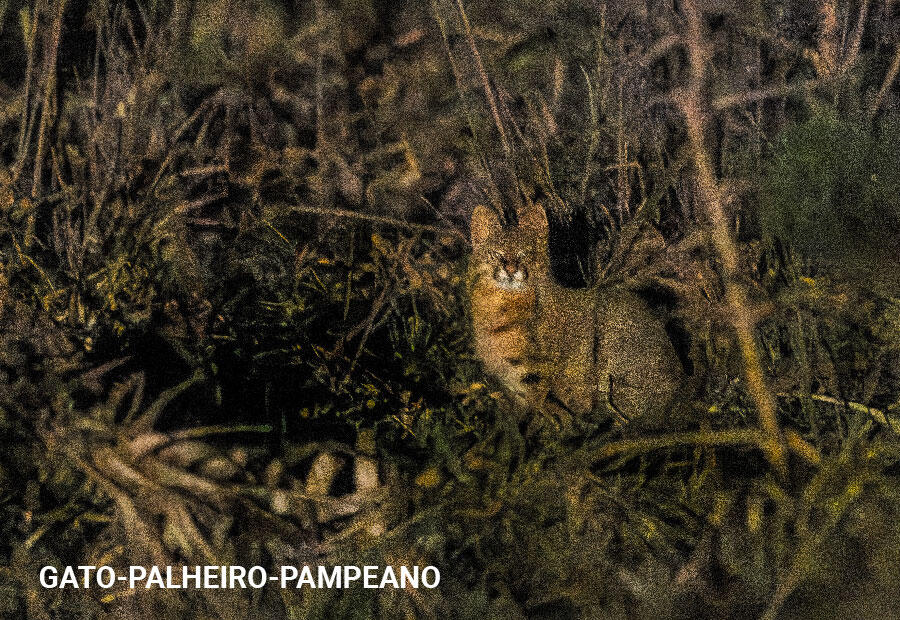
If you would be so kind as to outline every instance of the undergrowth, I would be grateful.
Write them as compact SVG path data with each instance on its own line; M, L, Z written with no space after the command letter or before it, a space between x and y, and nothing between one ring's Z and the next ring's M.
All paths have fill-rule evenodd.
M678 101L691 72L680 9L656 2L436 2L401 6L388 2L69 2L0 3L0 42L11 61L0 72L0 557L0 612L5 617L498 617L890 617L900 607L898 445L900 426L900 309L896 289L898 228L897 87L890 75L900 22L893 3L822 2L815 12L782 2L701 7L709 62L704 104L715 119L707 141L736 250L737 274L728 274L713 249ZM657 428L617 428L604 419L583 420L574 431L516 409L474 356L467 312L467 215L485 201L512 218L518 202L537 197L549 204L554 275L572 286L626 284L651 292L681 331L696 378L679 414ZM42 565L227 565L435 565L442 577L435 590L212 590L44 589L37 579ZM767 393L775 401L788 467L772 462L757 424L758 395L745 384L746 353L734 345L726 293L735 282L746 292Z

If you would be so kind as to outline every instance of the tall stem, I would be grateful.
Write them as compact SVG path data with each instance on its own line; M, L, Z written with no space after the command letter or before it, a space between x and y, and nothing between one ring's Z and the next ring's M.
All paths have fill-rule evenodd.
M684 7L687 19L686 43L690 65L690 78L680 105L686 121L688 138L696 169L699 199L708 221L709 235L722 267L727 313L735 333L743 364L743 371L747 389L756 407L762 434L760 446L773 468L782 476L787 474L786 446L777 418L776 403L766 381L754 333L756 318L750 307L748 296L739 279L739 252L723 204L721 188L715 177L712 162L705 143L710 115L710 105L704 94L707 64L711 58L705 43L702 16L693 0L685 0Z
M32 189L32 198L40 197L42 179L43 161L47 148L46 144L49 139L50 124L54 113L52 101L56 87L57 58L60 40L62 23L66 2L65 0L58 0L56 14L53 22L49 47L46 51L44 69L44 89L37 149L35 160Z

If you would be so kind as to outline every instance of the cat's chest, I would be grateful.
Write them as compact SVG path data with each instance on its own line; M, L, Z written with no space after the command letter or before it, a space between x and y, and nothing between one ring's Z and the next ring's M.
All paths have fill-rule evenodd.
M495 282L483 280L475 285L471 297L472 314L476 322L487 325L499 323L520 322L530 322L538 311L538 299L537 292L531 287L514 287L498 286Z

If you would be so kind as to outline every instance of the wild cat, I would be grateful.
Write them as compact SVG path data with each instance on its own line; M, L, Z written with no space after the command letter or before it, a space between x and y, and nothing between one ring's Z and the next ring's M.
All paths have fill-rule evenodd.
M663 323L637 294L623 289L569 289L556 283L550 271L547 216L541 205L528 204L519 215L519 226L502 226L495 212L483 206L476 207L471 218L470 300L476 351L488 372L500 379L518 405L541 409L550 404L578 418L605 408L621 423L646 413L666 410L681 385L684 371Z

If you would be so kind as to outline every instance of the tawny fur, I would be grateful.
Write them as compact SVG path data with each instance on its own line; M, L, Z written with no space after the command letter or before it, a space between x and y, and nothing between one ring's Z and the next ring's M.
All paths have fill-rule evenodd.
M668 407L683 379L683 371L662 322L636 293L617 289L568 289L556 283L549 270L546 214L539 205L531 205L521 213L519 226L502 228L496 215L484 206L476 207L471 220L472 254L470 265L470 299L476 350L487 371L499 379L519 405L541 408L551 399L573 415L582 416L606 407L621 421Z

